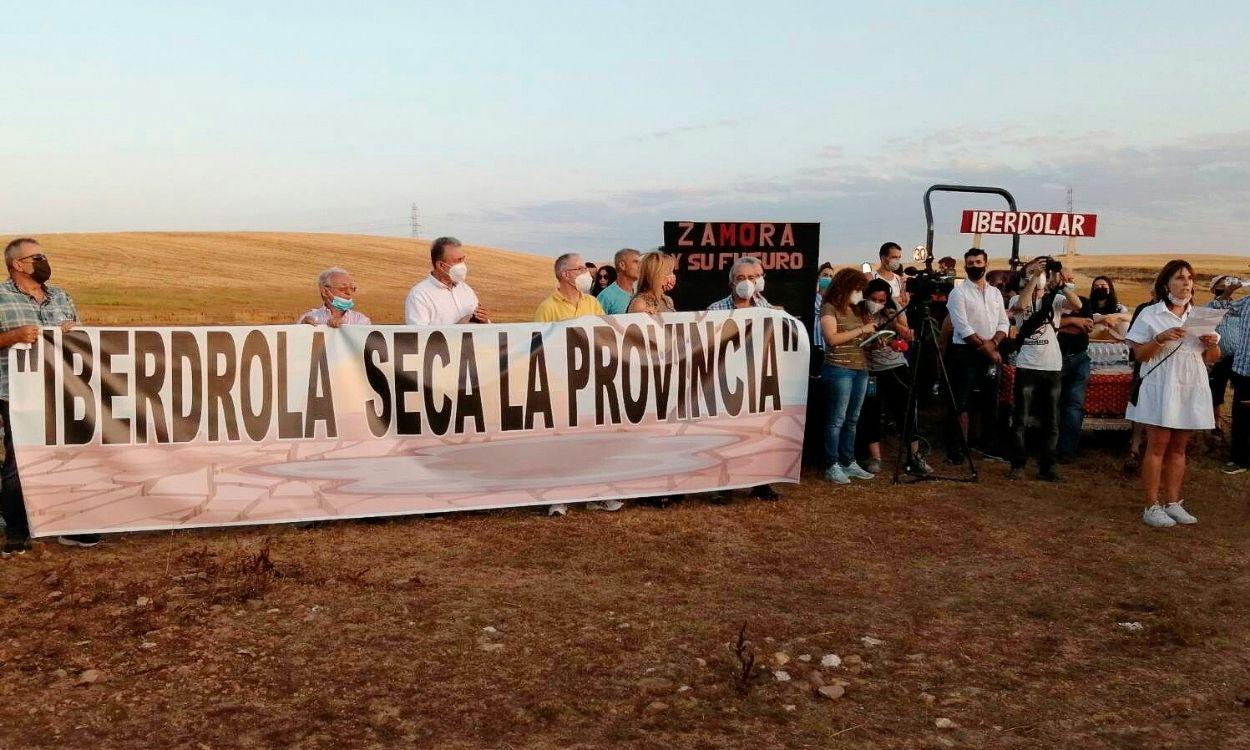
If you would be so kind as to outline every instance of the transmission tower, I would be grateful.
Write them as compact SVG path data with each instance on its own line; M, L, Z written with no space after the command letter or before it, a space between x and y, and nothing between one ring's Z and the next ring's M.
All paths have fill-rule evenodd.
M1076 254L1076 238L1070 236L1065 239L1064 248L1064 253L1070 268ZM1074 211L1074 192L1073 187L1068 186L1066 192L1066 212L1071 215Z
M411 237L414 239L418 238L420 228L418 204L414 203L411 206L410 221Z

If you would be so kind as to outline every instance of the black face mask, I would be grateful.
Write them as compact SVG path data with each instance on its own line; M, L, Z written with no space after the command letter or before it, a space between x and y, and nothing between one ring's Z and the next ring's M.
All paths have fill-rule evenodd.
M966 266L965 269L967 277L973 281L978 281L985 275L986 271L985 267Z
M1091 295L1091 300L1096 301L1101 301L1107 299L1109 296L1109 290L1100 288L1092 290Z
M50 277L52 273L51 267L47 259L41 260L32 260L33 267L30 275L35 282L41 284L45 283Z

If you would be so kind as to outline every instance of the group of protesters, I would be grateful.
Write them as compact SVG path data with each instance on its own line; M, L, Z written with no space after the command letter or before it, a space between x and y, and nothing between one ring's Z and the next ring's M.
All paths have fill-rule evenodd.
M1096 325L1119 326L1140 369L1127 417L1143 426L1147 445L1140 461L1145 495L1144 522L1155 527L1197 523L1181 497L1188 440L1194 431L1214 429L1228 381L1233 385L1231 456L1225 471L1234 475L1250 467L1250 328L1238 325L1249 297L1232 300L1240 281L1225 276L1214 279L1212 307L1229 309L1218 333L1188 337L1182 327L1194 302L1194 270L1185 260L1170 261L1155 278L1151 298L1129 318L1108 276L1094 278L1088 297L1077 295L1072 274L1038 259L1024 266L1017 292L1006 301L1004 277L991 284L986 251L974 247L964 254L964 277L930 307L940 329L945 378L933 377L932 387L948 388L947 461L962 464L967 446L982 458L1010 462L1009 480L1022 480L1028 457L1027 429L1033 417L1039 426L1038 481L1062 482L1057 467L1077 456L1090 368L1089 335ZM871 480L882 470L881 437L885 420L900 427L916 422L913 370L924 366L907 352L918 333L908 325L910 294L901 266L902 247L890 241L879 248L879 264L870 271L821 265L816 290L817 322L811 334L826 404L824 431L825 478L836 486ZM17 238L5 247L8 280L0 284L0 428L4 429L2 510L6 529L5 554L20 553L29 548L29 530L9 425L7 349L37 341L42 327L72 328L80 321L73 301L63 289L49 284L51 261L34 238ZM661 249L645 253L627 248L616 252L610 265L595 266L573 252L554 260L555 288L535 309L536 322L561 322L585 316L675 312L671 293L677 283L676 259ZM410 289L404 304L406 325L435 326L491 322L490 312L468 282L469 270L466 248L454 237L439 237L430 245L431 274ZM368 325L372 321L355 306L357 287L348 271L337 267L322 271L315 280L321 303L296 319L312 326ZM728 271L726 296L707 307L710 311L772 306L765 297L765 269L757 257L739 257ZM1008 349L1016 350L1010 439L1003 443L997 417L1001 368ZM903 448L903 471L921 478L935 472L914 434ZM58 536L61 544L89 547L99 543L98 535ZM619 499L586 503L588 508L613 512L624 507ZM782 495L763 484L749 491L753 497L773 501ZM943 257L938 266L953 282L955 259ZM725 489L710 496L718 505L731 501L733 493ZM565 516L568 504L550 505L548 515ZM665 506L677 496L648 501Z

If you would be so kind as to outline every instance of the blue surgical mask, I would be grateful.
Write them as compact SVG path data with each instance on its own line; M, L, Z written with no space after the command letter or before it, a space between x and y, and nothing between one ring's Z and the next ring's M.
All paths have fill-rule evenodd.
M823 293L827 290L831 283L832 279L829 277L821 277L818 281L818 290Z
M342 312L346 312L354 308L354 301L351 299L347 299L336 296L333 296L330 304L334 308Z

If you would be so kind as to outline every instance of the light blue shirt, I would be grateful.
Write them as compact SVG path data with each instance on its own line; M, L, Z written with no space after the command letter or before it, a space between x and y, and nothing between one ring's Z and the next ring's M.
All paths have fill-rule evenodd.
M609 315L622 314L626 313L633 296L633 294L622 289L618 283L615 282L600 292L597 298L605 313Z

